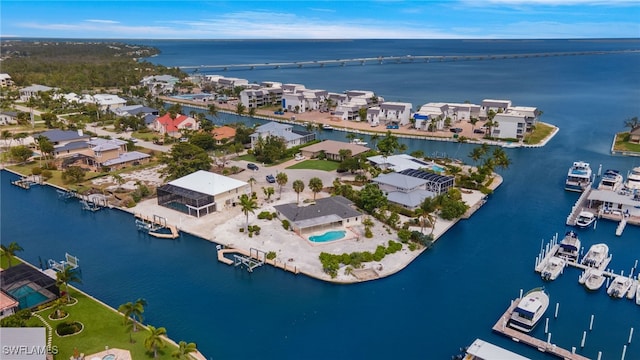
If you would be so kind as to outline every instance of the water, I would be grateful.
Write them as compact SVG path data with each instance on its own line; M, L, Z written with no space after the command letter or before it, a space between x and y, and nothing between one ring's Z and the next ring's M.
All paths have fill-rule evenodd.
M314 236L310 236L309 239L312 242L320 243L333 241L336 240L344 238L346 231L342 230L340 231L330 231L323 233L325 234Z
M143 296L149 302L144 319L154 326L166 326L170 338L195 342L208 358L256 357L285 359L356 358L412 358L446 359L479 337L531 358L545 358L538 351L491 332L491 328L518 293L544 284L550 296L549 323L554 343L595 359L599 350L605 359L619 359L631 328L635 326L636 336L627 349L626 359L640 359L640 307L628 300L611 300L603 288L596 293L587 292L578 282L579 270L569 268L554 282L544 283L533 269L542 241L566 230L565 219L580 194L564 191L564 181L571 163L580 160L608 169L617 169L623 174L640 163L640 158L610 156L609 151L614 134L623 130L623 120L640 114L640 54L614 54L428 64L374 65L324 68L230 71L224 75L259 81L293 82L327 90L370 89L390 100L412 102L415 108L428 101L479 102L485 98L510 98L515 105L536 106L545 111L541 119L559 126L560 133L542 149L504 149L514 164L500 172L505 182L472 218L459 223L403 271L382 280L349 286L333 285L263 266L252 274L216 262L215 245L186 234L176 241L159 240L137 232L132 216L118 211L83 212L78 203L59 201L54 190L36 186L27 192L9 184L13 176L2 171L0 181L2 242L17 241L26 250L19 255L37 266L40 259L60 259L66 251L80 258L83 280L81 288L114 307ZM164 53L153 59L168 66L197 64L267 62L358 57L371 55L497 53L640 48L639 40L613 41L418 41L157 41L148 42L160 46ZM594 229L577 230L586 251L592 244L606 242L613 256L610 268L627 273L640 256L640 228L628 225L621 237L615 237L616 223L601 220ZM468 156L474 145L402 139L410 151L422 150L425 154L454 157L472 163ZM319 137L346 141L346 134L338 131L321 131ZM595 315L593 330L587 333L585 349L579 349L583 331L588 330L591 313ZM223 113L214 122L254 121ZM545 340L544 324L534 329L533 335ZM556 303L560 303L558 319L552 318Z
M19 301L19 309L27 309L33 307L42 303L46 301L47 297L33 289L27 284L8 292Z

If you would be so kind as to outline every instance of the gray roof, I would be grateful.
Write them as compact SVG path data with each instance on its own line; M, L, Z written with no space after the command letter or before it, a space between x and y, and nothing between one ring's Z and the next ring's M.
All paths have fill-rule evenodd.
M149 125L153 123L158 117L158 115L150 114L146 114L148 115L144 116L144 121L146 125Z
M65 131L57 129L51 129L53 130L48 130L38 134L47 138L52 142L56 142L73 140L80 139L87 139L90 137L86 135L81 135L76 131Z
M128 162L142 159L150 157L150 155L141 152L133 151L134 152L129 152L122 154L118 157L113 159L108 160L103 163L102 164L107 166L124 163Z
M390 201L404 206L410 208L414 208L419 206L423 202L425 198L432 197L436 194L432 192L427 190L418 189L407 193L398 191L388 193L387 198Z
M314 204L303 206L299 206L294 203L273 206L278 211L290 221L298 226L303 227L332 222L363 215L359 212L351 207L353 203L349 200L341 196L333 196L316 200Z
M70 142L62 146L58 146L54 148L55 152L60 153L66 151L70 151L80 149L85 149L89 147L89 144L85 141L73 141L75 142Z
M426 184L428 180L416 178L411 176L401 174L393 172L394 173L382 174L371 180L377 183L392 186L397 188L410 190L415 188Z
M135 108L134 109L126 110L127 113L134 116L141 113L144 114L157 114L160 112L159 111L153 108L143 106Z
M632 196L619 194L613 191L607 190L603 190L593 189L589 195L587 199L596 201L609 202L615 204L620 204L630 206L640 206L640 201L633 200Z
M0 112L0 114L1 114L13 117L17 117L17 112L13 111L4 111Z

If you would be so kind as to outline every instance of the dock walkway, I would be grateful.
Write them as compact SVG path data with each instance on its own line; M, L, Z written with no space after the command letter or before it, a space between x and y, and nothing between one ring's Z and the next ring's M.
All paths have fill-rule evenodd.
M516 308L521 299L516 299L492 328L492 330L505 336L509 337L514 341L523 343L536 348L542 352L548 353L566 360L589 360L588 358L570 351L566 349L558 347L558 346L533 337L529 335L511 328L507 326L507 322L515 308Z
M145 223L154 225L148 229L148 234L158 238L175 239L180 236L179 231L175 225L167 224L166 219L161 217L155 216L153 218L146 216L142 214L137 213L133 215L137 219L139 219ZM165 233L156 231L156 230L167 228L171 233Z
M276 260L278 259L266 259L266 254L264 257L260 257L260 255L265 253L260 251L255 251L247 252L246 250L238 248L219 248L217 251L217 255L218 261L228 265L234 265L237 263L231 259L226 257L225 254L238 254L252 260L259 261L290 272L297 274L300 272L297 266L293 266L291 265L287 266L287 262L281 261Z

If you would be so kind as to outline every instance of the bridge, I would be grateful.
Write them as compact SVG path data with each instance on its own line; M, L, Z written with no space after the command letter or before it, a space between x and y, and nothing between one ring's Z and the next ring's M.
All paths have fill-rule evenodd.
M601 51L555 52L529 53L501 54L469 55L421 55L387 56L354 58L342 59L287 62L263 63L242 64L198 65L178 66L181 70L206 71L250 70L261 69L299 68L310 67L341 66L345 66L373 64L396 64L419 63L469 61L509 59L537 58L544 57L599 55L615 54L638 53L640 49L631 49L627 50Z

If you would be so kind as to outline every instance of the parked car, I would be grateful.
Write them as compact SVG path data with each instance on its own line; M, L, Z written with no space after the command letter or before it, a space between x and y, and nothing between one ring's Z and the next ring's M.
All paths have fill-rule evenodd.
M248 163L247 166L248 169L256 171L260 169L259 168L256 164L252 163Z
M300 153L299 153L295 155L295 159L296 161L300 161L305 159L305 156Z
M272 175L270 174L266 176L266 181L269 183L275 183L276 181L275 177Z
M474 129L474 133L479 134L484 134L487 132L483 129Z
M461 128L450 128L450 131L454 133L460 133L464 130Z
M389 129L399 129L399 125L395 124L389 124L391 125L387 125L386 128Z

